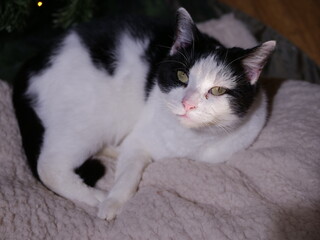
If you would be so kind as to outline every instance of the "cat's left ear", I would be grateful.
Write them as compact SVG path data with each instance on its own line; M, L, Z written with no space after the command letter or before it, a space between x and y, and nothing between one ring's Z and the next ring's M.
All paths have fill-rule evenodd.
M242 59L242 64L246 73L246 74L252 85L256 83L260 75L263 68L267 62L268 59L274 50L276 45L276 41L268 41L252 49L250 53L246 57Z
M172 55L179 51L182 48L189 47L187 46L191 45L194 40L195 35L197 31L198 31L196 26L189 13L185 9L181 7L177 11L175 35L174 42L170 52L170 55Z

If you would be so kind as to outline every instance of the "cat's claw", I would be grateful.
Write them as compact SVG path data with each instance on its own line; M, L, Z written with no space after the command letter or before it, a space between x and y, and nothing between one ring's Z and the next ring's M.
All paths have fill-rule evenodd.
M108 221L114 220L116 216L120 213L123 203L116 199L110 198L108 198L102 202L99 206L98 213L98 217L102 219L106 219Z

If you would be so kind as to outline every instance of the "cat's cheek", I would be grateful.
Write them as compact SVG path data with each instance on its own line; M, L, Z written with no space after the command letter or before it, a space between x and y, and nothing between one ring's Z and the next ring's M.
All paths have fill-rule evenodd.
M190 113L190 112L183 115L177 116L179 119L180 123L184 126L188 128L198 128L203 126L206 125L202 120L201 116L200 116L196 113Z
M199 126L200 125L196 123L188 118L184 117L180 117L179 119L182 126L186 127L187 128L198 128Z
M175 115L180 116L180 115L184 115L186 112L179 98L177 99L171 98L173 99L168 99L164 102L166 102L166 105L171 112Z
M186 113L183 107L176 103L168 103L167 106L169 110L172 114L177 116L178 117L184 115Z

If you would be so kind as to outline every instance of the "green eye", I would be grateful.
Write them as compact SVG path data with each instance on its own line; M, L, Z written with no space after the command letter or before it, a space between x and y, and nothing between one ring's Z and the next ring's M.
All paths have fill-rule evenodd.
M177 76L180 82L181 81L183 83L187 84L189 79L186 73L182 71L177 71Z
M219 96L224 94L225 93L227 89L222 87L214 87L210 89L210 93L215 96Z

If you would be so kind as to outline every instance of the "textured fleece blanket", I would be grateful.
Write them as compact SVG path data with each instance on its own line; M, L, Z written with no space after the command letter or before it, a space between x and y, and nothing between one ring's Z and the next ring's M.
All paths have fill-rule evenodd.
M168 159L150 164L145 171L137 194L125 205L121 214L113 222L107 222L97 218L95 209L84 205L77 205L55 194L34 179L27 165L21 145L21 141L12 106L10 88L0 80L0 239L188 239L282 239L319 239L320 231L320 86L300 81L268 81L264 82L270 98L269 120L258 138L250 148L236 154L225 163L213 164L203 163L185 159ZM99 186L107 189L111 186L115 160L105 159L108 166L107 176L99 182Z

